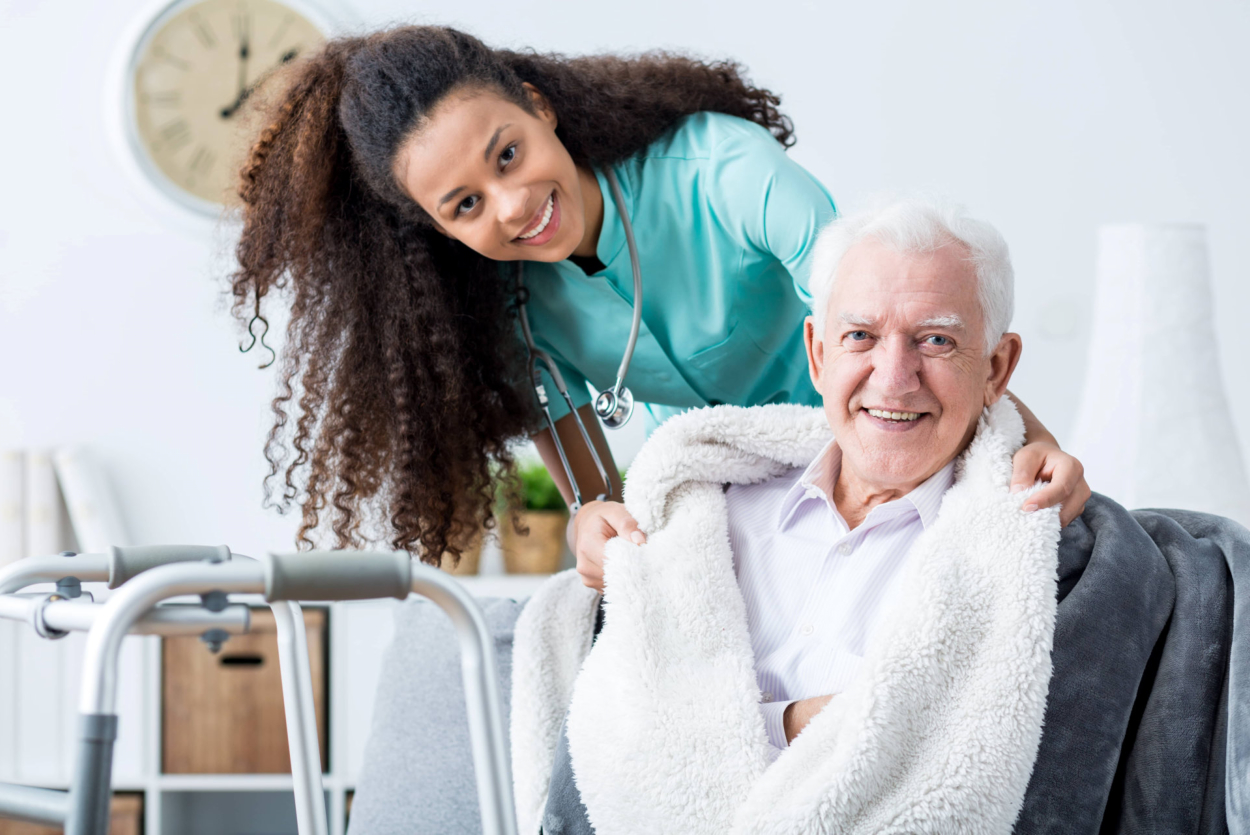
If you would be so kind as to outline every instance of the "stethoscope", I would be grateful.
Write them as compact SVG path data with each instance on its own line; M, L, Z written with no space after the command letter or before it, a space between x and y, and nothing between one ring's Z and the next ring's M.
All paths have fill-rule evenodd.
M607 500L613 497L612 482L576 408L556 364L548 353L538 348L533 339L527 312L522 261L517 261L518 304L523 335L528 351L528 366L535 392L575 498L570 510L575 514L583 503L581 492L556 429L549 407L549 399L541 380L538 364L545 366L555 385L558 393L566 402L603 481L606 493L598 495L597 500ZM606 428L619 429L627 423L634 411L634 397L624 383L640 331L642 307L642 281L635 239L622 192L614 172L608 169L606 175L624 229L633 275L633 308L630 334L613 386L600 391L594 402L594 411Z

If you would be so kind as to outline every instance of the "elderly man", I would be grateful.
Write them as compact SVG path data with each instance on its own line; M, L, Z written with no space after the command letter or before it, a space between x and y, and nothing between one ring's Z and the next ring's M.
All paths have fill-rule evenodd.
M1012 271L1004 241L991 227L949 207L906 200L837 221L823 234L812 277L813 311L805 326L811 375L824 399L823 411L794 406L720 407L679 415L657 430L631 466L625 504L647 535L647 543L609 542L603 601L572 570L553 577L529 600L516 623L511 669L511 737L518 820L525 835L862 832L1219 832L1250 815L1250 643L1244 636L1250 617L1250 533L1225 519L1178 511L1128 511L1097 495L1061 535L1056 510L1031 510L1033 491L1011 492L1011 456L1024 439L1021 419L1004 392L1021 354L1021 339L1011 332ZM442 763L384 806L362 775L353 826L454 772ZM437 735L460 721L398 744L403 751L466 745ZM428 652L393 657L394 666L433 672ZM412 808L418 817L443 801L445 792ZM421 647L442 645L424 626ZM469 793L462 814L477 812Z
M1232 585L1250 576L1250 535L1231 522L1184 512L1128 512L1098 495L1061 536L1058 515L1010 489L1011 456L1023 440L1023 423L1004 393L1022 351L1020 336L1007 332L1012 313L1012 270L1005 242L993 228L947 206L907 200L835 222L822 236L812 275L813 313L805 324L810 373L824 400L823 411L791 406L721 407L679 415L656 431L631 467L625 503L648 536L645 546L614 539L607 550L604 605L570 572L554 577L531 599L516 624L512 704L513 764L521 832L564 835L658 832L705 833L1107 831L1222 832L1226 808L1250 810L1250 789L1226 767L1250 768L1250 678L1233 642Z
M810 370L834 438L811 465L762 483L732 485L728 491L729 533L747 614L770 741L783 749L816 712L853 679L868 642L880 624L914 540L935 520L944 495L954 482L954 461L972 439L981 412L1001 399L1022 351L1019 335L1007 333L1013 303L1012 270L1006 244L993 228L945 209L904 202L833 225L822 238L813 277L813 314L804 325Z

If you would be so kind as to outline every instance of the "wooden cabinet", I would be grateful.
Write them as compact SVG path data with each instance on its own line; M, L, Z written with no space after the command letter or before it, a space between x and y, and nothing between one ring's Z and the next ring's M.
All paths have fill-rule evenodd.
M198 637L166 638L163 642L163 686L162 772L168 774L287 774L291 773L274 616L269 609L253 609L250 633L231 637L218 654L212 654ZM323 768L327 765L326 688L326 609L308 608L304 609Z

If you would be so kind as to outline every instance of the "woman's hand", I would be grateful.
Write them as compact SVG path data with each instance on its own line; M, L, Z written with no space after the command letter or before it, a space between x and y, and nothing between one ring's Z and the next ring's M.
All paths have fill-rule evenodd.
M646 536L639 528L638 524L620 502L592 501L584 504L571 521L568 530L568 541L571 549L576 558L576 567L584 585L603 593L603 575L604 549L608 540L621 536L638 545L646 543Z
M1084 478L1083 466L1079 460L1061 450L1057 444L1047 441L1038 441L1022 447L1013 457L1013 475L1010 489L1013 493L1026 490L1039 480L1049 482L1029 499L1023 510L1031 511L1061 504L1060 518L1061 525L1065 526L1082 513L1085 505L1091 495L1091 491Z
M1013 494L1028 489L1038 480L1049 482L1028 500L1022 508L1028 512L1061 504L1060 525L1065 527L1082 513L1092 493L1084 478L1083 465L1073 456L1063 452L1055 438L1023 403L1008 391L1007 396L1015 403L1025 425L1025 445L1013 456L1013 472L1010 489Z

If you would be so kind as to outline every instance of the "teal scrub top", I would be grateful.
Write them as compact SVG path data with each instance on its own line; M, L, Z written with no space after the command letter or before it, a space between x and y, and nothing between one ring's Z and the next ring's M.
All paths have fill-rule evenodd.
M646 404L656 420L687 408L725 403L745 406L781 402L817 405L821 402L809 378L802 329L810 296L807 288L813 248L820 229L836 215L832 197L816 179L788 157L780 144L760 125L733 116L703 112L685 118L676 129L638 154L614 166L635 234L643 284L642 326L626 382L637 402ZM604 199L604 217L596 255L605 268L589 276L572 261L524 264L534 342L553 356L577 407L592 401L588 381L596 390L612 386L628 339L632 316L633 279L623 226L604 171L595 171ZM570 411L544 371L553 420Z

